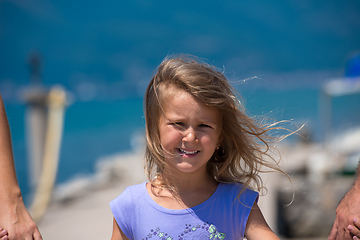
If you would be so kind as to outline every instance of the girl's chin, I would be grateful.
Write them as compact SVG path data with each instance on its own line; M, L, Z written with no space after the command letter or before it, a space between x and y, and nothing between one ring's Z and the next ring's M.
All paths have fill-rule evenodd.
M191 173L196 172L203 167L199 166L195 166L191 164L186 162L181 162L183 163L179 163L176 165L176 169L181 172L186 173Z

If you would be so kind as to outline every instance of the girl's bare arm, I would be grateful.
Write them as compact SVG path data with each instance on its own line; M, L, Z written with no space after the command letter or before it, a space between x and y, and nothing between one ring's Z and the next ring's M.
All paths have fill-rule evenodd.
M126 236L122 231L118 225L114 217L113 224L113 232L111 240L129 240Z
M245 231L245 235L248 240L264 240L262 239L271 240L280 240L270 228L266 222L263 216L261 211L258 206L256 202L254 205L249 216Z

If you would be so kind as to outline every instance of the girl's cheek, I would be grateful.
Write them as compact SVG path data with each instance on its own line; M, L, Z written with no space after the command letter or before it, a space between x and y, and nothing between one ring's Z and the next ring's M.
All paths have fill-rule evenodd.
M201 138L201 140L202 142L207 144L215 142L218 142L215 140L215 136L214 138L206 136L205 138L205 136Z
M184 135L180 132L175 130L175 131L172 132L170 136L172 136L173 139L177 140L181 140L183 136Z

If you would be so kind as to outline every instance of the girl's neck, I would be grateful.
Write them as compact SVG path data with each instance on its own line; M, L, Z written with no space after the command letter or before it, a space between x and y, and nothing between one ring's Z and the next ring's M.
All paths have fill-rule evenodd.
M168 177L164 174L160 176L155 181L155 185L148 185L148 191L153 200L163 207L171 209L179 209L190 208L198 205L210 198L217 188L218 182L216 181L208 174L201 176L190 174L186 177L186 174L181 177L179 176L175 177L175 176ZM163 186L165 183L166 188L160 188L156 187L157 183Z
M200 173L187 173L175 174L171 172L168 172L168 174L165 170L163 174L162 174L160 179L167 185L171 188L175 190L178 194L186 194L190 192L198 191L200 189L208 188L212 186L217 186L217 182L206 172Z

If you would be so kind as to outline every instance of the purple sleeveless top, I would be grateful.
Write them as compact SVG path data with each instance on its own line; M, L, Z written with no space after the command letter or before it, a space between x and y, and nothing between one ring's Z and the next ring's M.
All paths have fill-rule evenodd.
M238 195L243 187L243 184L220 183L212 196L204 202L192 208L177 210L167 209L157 204L149 195L146 188L146 183L132 186L125 189L125 191L110 203L110 207L117 223L126 236L131 240L144 240L148 239L155 240L162 240L209 239L213 240L222 239L243 239L247 220L254 202L258 200L258 193L246 188L238 198Z

